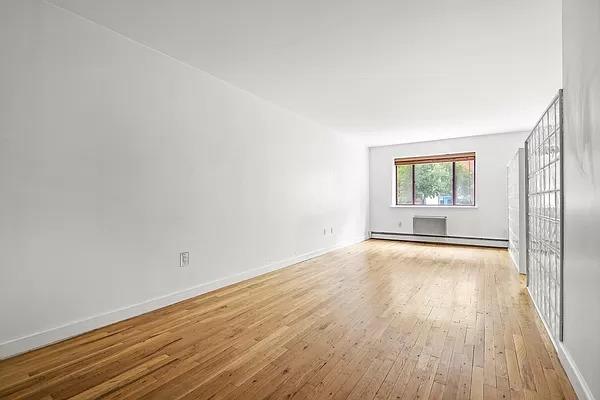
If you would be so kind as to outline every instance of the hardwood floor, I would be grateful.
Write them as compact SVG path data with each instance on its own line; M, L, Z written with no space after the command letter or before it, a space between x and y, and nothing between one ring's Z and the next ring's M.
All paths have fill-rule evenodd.
M144 315L51 346L0 362L0 399L264 399L559 399L576 397L518 275L505 250L371 240Z

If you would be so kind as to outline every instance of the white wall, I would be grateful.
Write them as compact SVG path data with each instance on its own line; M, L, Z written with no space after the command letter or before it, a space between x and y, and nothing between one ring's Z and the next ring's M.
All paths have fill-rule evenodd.
M377 232L412 233L412 219L414 215L447 215L448 235L500 239L507 239L507 197L506 188L507 176L506 165L518 148L523 145L527 133L510 133L480 136L370 148L370 230ZM406 206L394 207L394 158L463 152L476 151L476 208L420 207Z
M563 0L563 66L564 100L564 237L564 340L563 345L581 384L579 395L583 398L582 391L590 399L600 399L600 252L598 232L600 223L600 0Z
M296 261L342 244L358 241L366 237L368 214L368 149L191 67L54 6L35 0L10 0L0 5L0 226L0 357L18 352ZM191 266L177 269L179 251L190 250Z
M525 274L527 258L526 249L526 224L527 220L526 216L525 179L525 152L524 148L519 148L507 166L507 180L508 186L507 190L508 212L508 230L509 244L508 249L512 259L516 267L519 272Z

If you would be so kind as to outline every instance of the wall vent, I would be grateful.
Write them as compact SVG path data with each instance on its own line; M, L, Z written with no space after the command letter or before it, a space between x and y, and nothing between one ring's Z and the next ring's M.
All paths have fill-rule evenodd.
M413 216L413 234L418 234L440 236L447 236L447 216Z

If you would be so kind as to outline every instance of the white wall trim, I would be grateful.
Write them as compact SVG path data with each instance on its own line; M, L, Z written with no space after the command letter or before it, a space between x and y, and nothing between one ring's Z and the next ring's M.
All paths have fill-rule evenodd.
M576 393L579 400L596 400L586 381L569 352L562 342L557 342L550 332L549 328L544 320L541 316L542 315L527 286L527 292L534 307L557 353L559 359Z
M285 259L266 265L188 288L114 310L92 316L88 318L72 322L19 338L0 343L0 360L4 359L67 339L130 318L171 305L196 296L261 275L319 256L331 251L367 240L369 235L365 235L341 242L329 247L323 248Z
M390 233L371 232L371 238L378 239L402 241L433 243L447 244L466 245L487 247L508 248L508 241L500 239L496 240L482 238L454 237L415 235L407 234L397 235Z
M519 267L518 261L515 259L514 254L510 251L508 252L511 260L513 264L513 265L517 271L517 272L521 273Z

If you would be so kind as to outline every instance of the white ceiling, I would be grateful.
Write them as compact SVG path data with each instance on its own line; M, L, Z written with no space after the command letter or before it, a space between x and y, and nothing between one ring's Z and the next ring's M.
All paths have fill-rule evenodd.
M555 0L292 0L51 0L56 4L212 74L237 86L336 130L364 136L370 144L384 144L530 129L561 85L561 0Z

